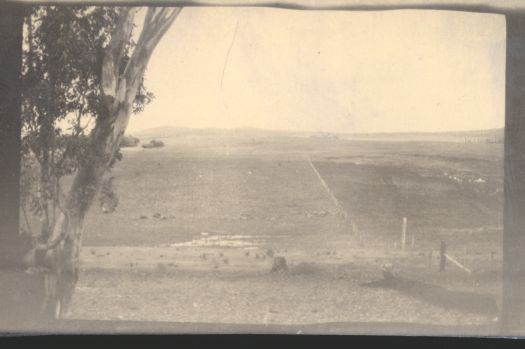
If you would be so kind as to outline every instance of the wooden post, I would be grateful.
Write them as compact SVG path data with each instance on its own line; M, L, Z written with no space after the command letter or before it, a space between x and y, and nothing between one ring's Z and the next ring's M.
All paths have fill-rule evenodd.
M405 250L406 245L407 229L407 218L405 217L403 217L402 225L401 240L401 249L404 250Z
M353 232L356 236L357 237L359 246L363 246L363 239L361 230L359 228L355 222L352 222L352 228Z
M446 262L446 245L445 241L441 241L440 246L440 258L439 271L442 272L445 270Z

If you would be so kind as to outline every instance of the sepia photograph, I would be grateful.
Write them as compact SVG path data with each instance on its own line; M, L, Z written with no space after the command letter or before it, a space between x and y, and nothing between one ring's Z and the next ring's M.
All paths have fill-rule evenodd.
M2 112L16 127L10 149L15 176L2 172L2 185L10 188L14 198L2 200L2 221L13 211L15 223L2 223L2 257L0 261L0 332L134 332L303 333L443 335L500 335L503 315L514 334L525 334L523 305L509 315L504 310L522 291L525 253L517 224L508 224L506 200L509 109L522 95L508 87L509 22L504 14L437 9L356 10L283 8L262 6L125 7L105 4L38 4L26 3L16 16L2 17L2 28L20 28L8 34L20 52L2 54L5 77L12 76L14 97L4 99ZM505 272L504 263L513 259L515 274ZM505 274L514 280L505 292Z

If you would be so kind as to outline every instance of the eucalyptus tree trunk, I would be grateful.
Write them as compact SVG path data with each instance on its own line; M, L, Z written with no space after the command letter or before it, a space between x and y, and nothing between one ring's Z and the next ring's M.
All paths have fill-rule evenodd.
M41 310L50 317L59 318L67 311L78 279L79 258L85 217L101 186L104 174L114 160L130 117L133 102L136 96L150 58L157 44L174 21L182 8L149 8L146 15L143 28L136 45L124 70L120 70L122 60L132 32L133 20L138 8L122 8L114 31L106 49L101 75L101 99L102 109L96 120L94 128L90 135L89 154L79 167L65 201L62 211L55 223L47 243L39 246L27 256L28 264L42 264L47 268L46 281L46 299Z

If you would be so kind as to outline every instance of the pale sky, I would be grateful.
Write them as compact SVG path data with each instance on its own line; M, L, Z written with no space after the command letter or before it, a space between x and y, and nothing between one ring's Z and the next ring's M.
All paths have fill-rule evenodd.
M263 8L184 8L157 48L148 66L145 83L157 97L142 114L132 116L127 132L161 126L233 128L237 127L332 132L381 132L448 131L496 128L504 126L505 53L506 33L504 17L499 15L441 11L415 11L411 10L370 12L322 11L303 11Z

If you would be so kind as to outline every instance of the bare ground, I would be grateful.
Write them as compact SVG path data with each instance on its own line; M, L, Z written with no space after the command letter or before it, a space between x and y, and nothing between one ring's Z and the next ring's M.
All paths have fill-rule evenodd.
M250 248L201 246L113 247L86 247L83 254L83 270L69 318L85 319L272 324L296 324L334 322L405 322L421 324L464 325L490 324L497 315L498 277L499 260L488 261L485 255L479 256L476 265L472 256L469 264L477 266L471 276L451 265L442 274L437 271L437 254L430 258L422 252L393 250L377 245L357 246L353 236L333 236L329 244L313 238L309 247L298 250L284 244L279 248L271 248L276 256L285 256L290 268L285 272L271 272L273 258L268 255L267 247ZM382 267L386 263L392 264L396 277L395 283L383 279Z
M500 146L479 144L356 142L330 142L308 139L274 139L218 144L214 137L209 143L168 139L164 149L128 151L114 170L120 203L116 211L108 216L93 208L87 223L80 279L68 319L119 320L254 324L310 324L330 322L400 322L418 324L467 325L492 324L497 314L501 257L502 159ZM309 153L319 172L360 230L354 235L303 156ZM438 272L438 250L441 239L447 242L449 254L473 271L469 274L449 263L445 272ZM415 247L401 251L399 245L401 218L408 215L409 233L415 233ZM290 269L281 273L270 272L274 256L286 257ZM382 271L384 264L391 264L396 277L385 281ZM484 183L471 182L483 177Z

